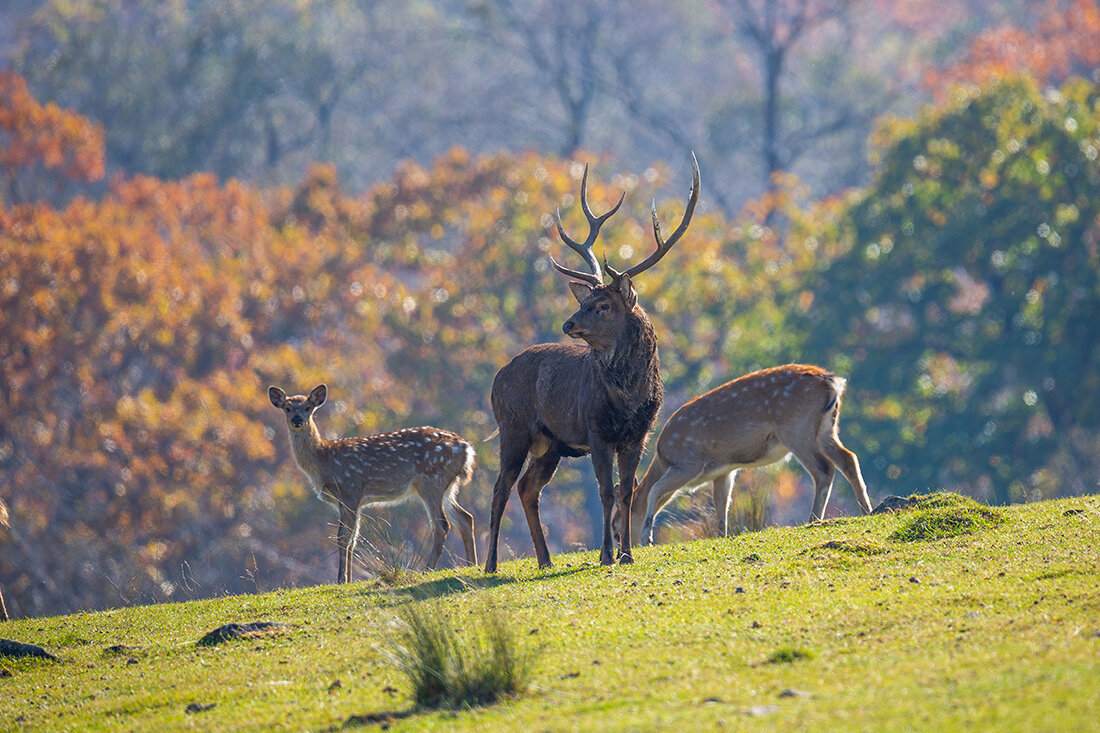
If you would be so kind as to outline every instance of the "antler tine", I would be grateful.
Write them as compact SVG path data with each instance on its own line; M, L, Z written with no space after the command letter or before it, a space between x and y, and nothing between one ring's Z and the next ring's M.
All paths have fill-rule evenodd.
M584 281L594 286L603 285L602 274L598 275L568 268L561 265L550 255L549 257L552 265L557 271L569 277Z
M559 265L551 256L551 261L556 270L568 276L580 279L595 285L603 284L603 271L592 250L595 241L604 222L617 212L625 198L625 190L615 205L608 211L600 216L593 215L587 200L587 179L589 167L586 163L582 178L581 187L581 206L589 225L589 233L584 243L579 243L572 239L565 233L560 216L560 208L556 210L556 225L560 237L568 246L582 256L592 271L591 275Z
M603 284L603 273L592 249L595 238L591 232L584 244L577 243L565 233L561 220L559 207L556 211L556 226L560 237L569 247L582 256L592 272L584 273L560 266L551 258L552 263L559 272L574 277L578 277L589 282L596 281L592 284Z
M701 185L699 169L695 154L692 151L693 180L688 202L683 219L667 241L662 239L656 208L655 199L652 205L652 222L657 248L650 256L640 263L626 270L623 274L633 277L648 269L662 259L665 254L677 243L687 229L697 204Z

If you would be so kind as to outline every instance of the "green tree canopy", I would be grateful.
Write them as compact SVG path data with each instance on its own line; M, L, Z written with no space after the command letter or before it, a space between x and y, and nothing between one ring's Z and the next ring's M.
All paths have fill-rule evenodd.
M987 88L959 87L950 103L883 126L877 141L877 175L846 215L838 234L848 250L823 270L814 287L818 297L809 344L829 350L831 362L852 377L851 442L864 448L871 486L896 492L957 485L1000 502L1095 490L1100 419L1100 195L1100 88L1080 80L1042 94L1027 80L1009 80Z

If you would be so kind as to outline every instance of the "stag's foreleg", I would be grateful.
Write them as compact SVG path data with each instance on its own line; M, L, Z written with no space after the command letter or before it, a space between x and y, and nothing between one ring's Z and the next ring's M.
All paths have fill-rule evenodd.
M624 564L633 563L631 548L631 508L636 480L636 475L644 445L640 442L622 447L617 452L617 463L619 479L619 518L621 522L619 540L619 563Z
M517 489L526 517L540 569L552 567L549 551L546 542L539 511L539 502L541 491L553 476L562 456L552 450L542 456L533 459L519 481Z
M603 513L602 536L600 555L600 564L605 565L614 564L612 515L615 502L615 493L616 489L613 478L613 465L614 455L612 447L593 434L590 437L590 448L593 467L598 484Z

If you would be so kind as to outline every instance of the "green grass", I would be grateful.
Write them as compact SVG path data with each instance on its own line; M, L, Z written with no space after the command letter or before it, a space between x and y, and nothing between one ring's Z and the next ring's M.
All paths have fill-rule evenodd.
M0 660L0 730L340 730L346 725L355 730L658 730L688 725L698 729L1100 731L1100 496L991 509L997 520L974 523L955 536L911 528L923 512L968 510L967 502L948 501L903 512L637 550L633 566L603 568L593 552L555 556L556 568L539 572L531 559L503 564L499 576L487 579L477 568L408 575L395 587L363 583L0 623L0 637L41 645L61 660ZM437 708L417 707L412 686L391 657L403 606L441 615L470 639L483 630L486 605L497 610L521 650L538 650L526 691L491 704ZM197 648L195 641L223 623L273 621L288 625L277 634Z

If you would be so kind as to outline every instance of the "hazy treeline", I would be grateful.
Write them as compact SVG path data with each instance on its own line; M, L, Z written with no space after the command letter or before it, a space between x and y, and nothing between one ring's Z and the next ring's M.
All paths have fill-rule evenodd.
M495 370L529 344L557 339L574 302L545 256L552 251L568 259L550 224L558 206L570 231L584 226L576 201L583 161L594 161L590 197L599 210L627 191L625 208L606 226L600 244L612 263L635 259L652 246L648 207L653 198L664 221L679 221L690 178L686 151L624 166L627 132L600 139L595 122L582 141L610 152L549 150L479 154L452 147L424 164L403 162L382 176L359 166L393 151L376 142L322 165L253 166L257 140L228 124L183 143L173 135L203 121L205 92L166 115L163 135L149 135L180 168L157 169L152 153L125 162L112 121L85 114L76 67L26 82L20 74L0 71L0 410L0 586L12 614L24 615L329 581L334 563L330 510L308 492L290 457L283 416L266 400L267 384L303 391L324 380L331 397L317 418L326 437L426 423L457 431L477 445L479 468L463 499L484 531L496 461L488 394ZM780 172L742 213L730 214L719 152L699 143L704 195L687 237L637 285L659 334L668 414L690 397L751 369L797 360L820 363L850 378L841 427L846 444L860 455L872 498L946 486L997 503L1095 491L1100 459L1098 317L1100 305L1100 94L1086 38L1099 14L1043 17L1044 35L1022 60L993 42L1020 32L981 36L946 73L959 82L922 111L882 122L868 141L866 185L846 192ZM553 551L589 543L597 492L586 461L570 461L548 488L542 510ZM774 520L803 522L810 506L801 470L792 466L744 475L738 485L770 493ZM89 5L57 3L25 16L34 28L51 28L57 68L92 28ZM525 555L531 544L515 501L504 526L507 546ZM158 4L167 21L189 21L214 5ZM140 3L119 3L118 11L138 25L154 11ZM831 509L853 512L850 490L838 479ZM521 23L511 5L487 4L497 22ZM424 530L420 513L397 513L398 527ZM3 39L29 65L37 45ZM318 19L353 6L318 3ZM87 40L106 55L139 53ZM302 161L322 156L310 143L295 151ZM276 130L313 130L307 116ZM118 117L134 145L141 125ZM107 56L85 69L88 89ZM203 50L194 62L220 80ZM275 109L276 91L249 109ZM379 3L353 7L380 13L399 11ZM54 83L60 107L40 91ZM251 30L276 21L261 12ZM350 140L334 127L330 145ZM1059 52L1038 53L1053 38ZM1073 13L1096 5L1067 3Z
M643 171L654 159L683 160L694 149L703 163L711 202L732 213L765 190L774 170L794 171L818 195L867 181L866 141L877 116L909 112L929 97L927 71L956 62L974 34L1008 21L1030 27L1040 4L1019 0L998 3L970 0L931 4L907 0L675 0L606 0L578 3L501 0L313 0L79 0L17 1L0 8L0 58L25 77L38 97L71 107L105 127L109 170L174 178L201 171L268 184L294 185L312 161L332 161L350 191L387 179L398 161L411 158L424 165L454 145L479 153L522 149L566 157L579 148L609 153L622 170Z

